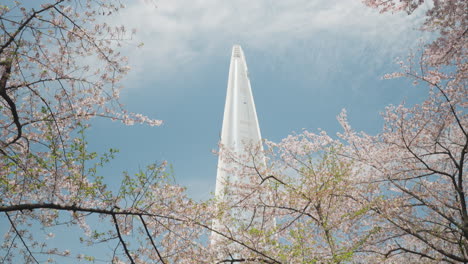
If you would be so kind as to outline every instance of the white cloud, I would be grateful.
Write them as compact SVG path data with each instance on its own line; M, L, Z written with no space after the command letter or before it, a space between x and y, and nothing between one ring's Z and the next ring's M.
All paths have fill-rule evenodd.
M418 26L418 16L409 17L404 14L393 15L389 14L382 15L364 5L358 0L291 0L285 1L263 0L236 0L232 1L204 0L183 1L179 0L159 0L156 7L146 1L136 1L120 13L119 22L130 28L136 28L138 32L135 41L145 43L144 47L136 51L130 51L130 58L135 69L134 73L138 74L145 69L156 68L163 74L171 71L181 65L194 60L201 60L205 57L225 51L233 44L238 43L273 54L279 54L296 47L299 40L306 40L319 43L321 39L313 39L324 33L336 35L336 42L348 39L367 39L382 46L382 50L395 50L406 47L414 38L409 32Z

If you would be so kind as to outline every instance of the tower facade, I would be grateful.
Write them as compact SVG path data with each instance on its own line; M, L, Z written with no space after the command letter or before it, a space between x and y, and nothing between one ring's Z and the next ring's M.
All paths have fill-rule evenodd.
M227 152L240 156L247 153L247 149L253 145L257 145L261 148L261 135L255 105L252 93L246 61L242 48L238 45L234 45L232 51L228 81L226 98L220 142L220 147L225 149L225 154L221 149L218 163L216 187L215 195L220 198L225 194L227 181L241 181L239 175L232 175L229 170L234 166L231 161L227 160Z
M246 60L242 48L238 45L234 45L232 49L223 121L221 134L215 193L218 207L218 217L213 221L212 228L220 233L227 234L232 238L241 240L246 237L238 234L245 233L251 230L262 230L267 226L263 217L266 214L257 208L266 195L249 187L260 184L259 170L265 166L261 136L256 110L251 88ZM211 246L221 255L238 255L241 250L238 245L216 232L212 232L211 239ZM217 250L222 245L223 252Z

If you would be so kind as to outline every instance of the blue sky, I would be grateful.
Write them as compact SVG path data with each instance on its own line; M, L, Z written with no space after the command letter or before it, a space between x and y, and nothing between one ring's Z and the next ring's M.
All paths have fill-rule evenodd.
M262 135L267 140L278 141L290 134L305 129L315 132L319 127L334 135L341 130L335 118L343 108L347 109L350 122L355 129L374 134L380 130L383 124L380 114L388 104L397 104L405 100L409 103L419 102L427 91L421 87L414 87L406 80L381 80L382 75L399 69L394 61L398 57L405 58L411 49L416 50L419 37L423 37L417 29L421 24L422 15L388 14L382 15L357 1L345 0L330 1L316 0L273 1L269 0L249 1L230 1L200 0L196 1L162 0L155 4L148 1L134 1L111 23L122 23L137 30L137 34L124 51L129 57L132 71L123 82L122 100L130 111L139 112L164 121L162 127L129 126L103 119L94 120L89 135L90 150L101 152L109 148L118 148L120 152L117 157L102 173L109 182L119 182L122 170L131 172L152 162L166 160L173 165L176 181L187 187L190 195L197 199L207 199L214 190L217 158L211 151L217 148L222 121L231 49L233 44L240 44L245 52ZM136 48L140 42L145 44L140 48Z

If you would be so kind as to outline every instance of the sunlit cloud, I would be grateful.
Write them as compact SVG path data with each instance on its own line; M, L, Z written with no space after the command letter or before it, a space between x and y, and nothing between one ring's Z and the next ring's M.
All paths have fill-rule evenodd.
M351 39L368 39L372 45L377 46L388 55L392 55L392 51L414 44L414 37L410 33L420 24L421 16L382 14L365 6L359 0L318 0L314 1L308 0L278 1L267 0L249 1L245 0L229 1L205 0L184 1L178 0L160 0L156 4L145 1L136 1L123 10L118 19L130 28L136 28L138 32L134 39L135 43L145 43L142 48L128 52L135 74L150 68L157 68L160 74L169 73L180 66L195 61L204 60L211 55L227 51L232 44L239 43L255 50L259 50L272 56L279 55L300 45L310 45L314 50L329 44L320 39L323 35L334 36L334 44L339 45ZM307 56L318 56L312 52Z

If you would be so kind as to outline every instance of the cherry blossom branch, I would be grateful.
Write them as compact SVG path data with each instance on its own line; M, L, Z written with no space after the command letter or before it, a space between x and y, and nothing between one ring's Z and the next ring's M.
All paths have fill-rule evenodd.
M451 223L461 229L462 229L462 226L456 220L440 211L437 207L431 204L426 202L423 198L398 184L392 181L392 182L398 189L407 194L411 196L420 202L425 206L427 207Z
M0 66L4 64L5 70L0 79L0 95L7 103L10 109L11 113L13 117L13 121L17 128L17 134L15 138L10 142L7 145L15 143L15 142L21 138L22 134L22 126L19 120L19 118L17 110L16 105L10 97L7 92L6 89L7 82L11 73L12 64L12 60L8 60L4 62L0 62Z
M139 216L139 215L156 217L179 221L186 221L182 219L174 217L155 214L142 211L128 210L115 210L98 208L86 207L82 207L76 204L67 205L63 205L55 203L26 203L7 206L9 205L4 205L0 206L0 212L8 212L28 210L32 211L36 209L51 209L68 211L77 212L82 212L95 213L109 215L128 215Z
M75 21L58 9L59 8L54 7L54 9L64 17L71 23L81 31L87 38L87 39L92 40L88 42L90 42L108 62L113 62L98 45L97 45L84 29L79 26ZM114 68L115 70L115 65L112 65Z
M15 236L12 240L9 247L8 248L5 254L2 259L2 261L3 259L2 264L4 264L5 261L10 253L12 248L14 247L14 243L16 239L18 236L17 232L16 234L15 232Z
M116 229L119 240L121 243L127 256L132 264L136 264L135 263L131 255L121 234L120 229L118 224L117 219L115 214L112 214L113 221Z
M30 250L28 246L25 242L21 234L17 229L8 212L5 212L6 215L10 223L16 234L20 239L22 243L28 252L31 258L38 264L39 264L38 260L35 258L33 254Z
M68 159L66 154L67 152L65 148L65 143L61 131L54 113L48 102L36 91L31 87L29 86L25 86L33 93L43 102L50 114L57 130L58 135L64 152L64 157L68 164Z
M54 203L33 203L29 204L21 204L6 206L0 206L0 212L8 212L28 210L43 209L51 209L68 211L75 212L83 212L96 213L100 214L109 215L113 217L119 215L142 216L148 216L167 219L176 221L181 222L187 222L192 223L217 234L235 243L240 245L257 254L262 256L266 259L270 259L271 263L276 263L281 264L281 262L254 248L241 241L238 240L217 230L216 230L209 226L198 221L190 219L184 219L172 216L162 215L136 210L138 209L130 210L119 210L95 208L83 207L75 204L71 205L62 205Z
M462 150L460 157L458 173L458 184L460 187L461 191L461 195L462 195L460 199L464 199L460 202L462 202L463 215L464 229L465 237L468 238L468 216L466 210L466 204L464 192L463 178L464 176L463 172L465 157L466 154L468 149L468 138L467 136L464 148Z
M224 263L229 263L246 262L257 262L273 264L278 262L273 262L269 260L261 258L232 258L230 259L223 260L216 262L217 264Z
M202 223L194 223L202 227L219 235L220 235L225 238L248 249L255 253L256 253L262 256L271 261L273 261L270 263L274 263L281 264L279 261L254 248L236 239L232 238L232 235L230 236L227 235L217 230L216 230L209 226Z
M407 75L414 78L425 82L437 88L437 89L442 95L449 105L450 106L450 110L456 120L459 127L467 138L468 138L468 133L463 126L456 112L451 100L439 84L433 82L422 76L418 76L417 74L409 72L406 72Z
M438 247L427 239L423 237L420 233L412 230L399 224L394 220L388 217L386 217L387 220L400 229L408 234L413 236L421 241L427 245L434 250L438 252L444 256L454 260L464 262L468 262L467 258L457 256L442 249Z
M457 122L458 125L463 132L466 138L467 137L468 139L468 134L464 128L459 118L451 101L443 89L437 84L430 83L433 84L439 90L447 102L450 106L450 109Z
M148 238L150 239L151 243L157 254L161 262L161 263L165 264L165 262L159 251L156 246L152 237L152 236L149 231L147 227L147 225L142 215L139 216L139 217L142 223Z
M438 63L442 63L446 57L450 54L453 49L454 51L454 46L456 45L450 45L449 49L446 51L444 55L439 58ZM465 29L463 33L458 36L456 41L455 42L455 43L459 41L467 34L468 30L468 28L466 29Z
M7 47L14 41L16 37L31 21L34 18L39 14L43 12L49 10L47 9L55 8L55 6L66 0L60 0L55 3L56 4L51 4L46 7L42 9L37 11L33 11L33 13L23 22L22 22L18 28L10 37L0 48L0 54L2 54Z
M24 83L19 83L21 84L6 87L6 90L13 90L18 88L31 86L42 83L58 81L58 80L62 80L77 81L84 82L85 80L80 79L67 76L61 76L63 77L55 78L48 78L37 80L32 82Z
M408 248L401 247L397 242L398 247L390 249L391 250L387 251L388 252L383 255L387 258L393 254L393 252L399 251L403 251L408 253L412 253L413 254L418 255L422 258L427 258L432 260L436 260L437 259L429 255L419 252L407 249ZM450 261L450 263L454 263L452 262Z

